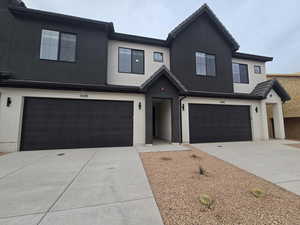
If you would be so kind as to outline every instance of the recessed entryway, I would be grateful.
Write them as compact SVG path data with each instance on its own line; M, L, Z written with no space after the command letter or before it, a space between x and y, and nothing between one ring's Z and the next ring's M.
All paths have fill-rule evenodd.
M172 142L172 125L171 100L167 99L158 99L154 98L153 101L153 144L167 144Z

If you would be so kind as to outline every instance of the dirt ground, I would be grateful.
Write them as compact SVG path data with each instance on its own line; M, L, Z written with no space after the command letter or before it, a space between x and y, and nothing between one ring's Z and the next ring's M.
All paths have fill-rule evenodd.
M8 153L4 153L0 152L0 156L7 154Z
M162 152L140 153L141 157L165 225L267 225L271 224L300 225L300 197L277 186L269 182L255 176L232 165L198 150L194 149L190 151ZM214 202L210 208L201 204L199 200L199 195L208 194ZM256 198L250 191L256 188L262 189L265 193L263 197ZM204 175L200 175L199 170L200 165L204 171Z

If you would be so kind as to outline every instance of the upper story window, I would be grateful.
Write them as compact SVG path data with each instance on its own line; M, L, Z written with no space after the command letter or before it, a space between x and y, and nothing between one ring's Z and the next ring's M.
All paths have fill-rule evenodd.
M126 48L119 47L119 61L118 68L119 72L124 73L144 74L144 51L142 50L138 50Z
M153 58L155 62L163 62L163 53L159 52L154 52L153 54Z
M76 58L76 48L77 36L74 34L65 33L56 31L48 30L43 29L42 32L41 44L40 49L40 59L69 62L75 62Z
M249 83L248 69L248 65L244 64L233 63L232 65L233 75L233 82L236 83Z
M262 72L261 66L255 65L254 68L254 73L257 74L261 74Z
M211 55L199 52L196 52L196 75L209 76L216 76L216 60L214 55Z

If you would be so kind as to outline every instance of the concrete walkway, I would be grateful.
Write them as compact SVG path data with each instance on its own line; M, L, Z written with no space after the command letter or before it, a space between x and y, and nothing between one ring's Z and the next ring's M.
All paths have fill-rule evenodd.
M0 157L0 225L6 225L129 225L163 225L163 223L138 154L138 149L133 148L112 148L44 151L11 153ZM65 153L63 156L58 153Z
M254 174L280 186L285 189L300 195L300 148L290 147L285 144L289 144L300 143L296 141L280 140L273 140L275 141L261 142L246 142L224 143L194 144L193 146L216 157L228 162L253 174Z

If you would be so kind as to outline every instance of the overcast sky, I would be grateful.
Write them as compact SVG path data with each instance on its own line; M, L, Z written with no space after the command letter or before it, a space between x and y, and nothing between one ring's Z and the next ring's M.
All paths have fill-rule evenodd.
M126 33L151 37L156 38L165 39L170 31L183 20L199 8L202 4L207 3L221 21L241 46L239 51L249 53L270 56L274 57L274 61L268 64L267 69L269 73L287 73L300 72L300 0L294 0L207 0L205 1L199 0L93 0L24 0L27 7L104 21L109 22L113 22L116 32Z

